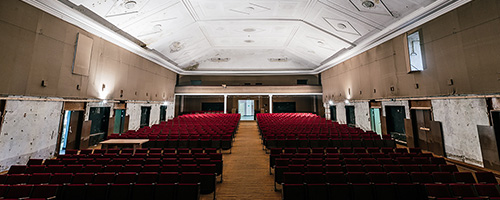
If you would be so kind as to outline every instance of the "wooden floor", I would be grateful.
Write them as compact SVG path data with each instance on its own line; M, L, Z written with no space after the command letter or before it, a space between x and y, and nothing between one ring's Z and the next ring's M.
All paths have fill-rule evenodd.
M218 183L216 187L216 197L218 200L235 199L241 199L277 200L281 199L281 193L275 192L273 184L274 180L274 176L269 174L269 157L262 148L261 141L259 134L257 123L254 121L241 121L235 137L237 139L233 142L232 153L223 155L223 183ZM213 194L202 195L202 200L209 200L213 198Z

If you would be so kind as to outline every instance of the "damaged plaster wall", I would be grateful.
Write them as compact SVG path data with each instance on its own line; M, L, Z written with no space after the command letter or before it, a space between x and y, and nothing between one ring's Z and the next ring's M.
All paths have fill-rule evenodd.
M341 124L345 124L347 123L345 106L354 106L355 117L356 123L356 127L358 127L366 131L371 130L370 111L369 102L367 101L358 101L356 102L348 102L350 103L342 102L334 102L333 105L336 106L337 116L337 122ZM328 108L324 110L329 113L330 113L329 108L329 104L327 103L324 105L328 105Z
M356 127L358 127L366 131L371 130L370 110L370 106L368 101L363 101L359 102L356 102L352 103L355 107L355 113Z
M431 100L432 104L434 121L440 121L442 125L445 150L447 157L459 160L468 163L480 166L483 166L482 156L479 138L478 137L477 125L485 125L489 126L489 121L486 100L484 99L448 99L446 100Z
M151 107L149 126L160 123L159 122L160 116L160 107L165 103L163 102L153 102L149 103L137 102L127 102L127 106L126 115L130 116L129 125L129 130L136 130L140 128L141 112L141 107ZM169 119L173 118L174 107L173 102L169 102L169 103L167 103L167 118Z
M58 135L60 126L61 114L63 102L47 101L29 101L7 100L5 116L1 130L0 141L0 171L8 170L11 165L20 164L26 164L30 158L34 158L47 159L53 157L56 150Z

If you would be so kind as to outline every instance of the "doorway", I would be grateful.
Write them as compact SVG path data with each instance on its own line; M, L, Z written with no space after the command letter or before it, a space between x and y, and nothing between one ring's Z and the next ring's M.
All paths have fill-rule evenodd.
M376 132L378 135L382 135L381 121L380 108L370 108L371 125L372 131Z
M207 103L203 102L202 105L202 111L224 111L224 105L223 101L222 103Z
M141 113L140 124L140 128L147 126L149 126L150 118L151 107L141 107Z
M84 112L82 111L73 111L65 110L63 122L63 126L60 145L59 151L59 155L65 154L66 149L79 149L80 145L82 125Z
M92 121L91 126L89 144L91 146L96 145L100 142L106 139L108 128L110 113L110 107L91 107L90 110L89 120L91 120Z
M273 102L273 113L296 113L296 102Z
M255 115L254 108L254 100L238 100L238 112L241 116L241 120L254 120L254 113Z
M167 107L166 105L162 105L161 107L160 105L160 121L166 121L167 119Z
M350 126L355 127L356 123L355 118L355 107L353 106L345 106L346 113L346 117L347 125Z
M405 110L404 106L387 106L385 107L386 111L387 131L396 142L407 145L406 144L407 140L406 141L405 129L404 120L406 115L405 114Z
M431 126L431 114L430 110L422 110L418 109L420 110L411 110L412 120L412 124L414 136L414 143L415 147L419 147L425 150L430 150L431 136L430 128Z
M113 133L122 133L124 132L125 114L126 109L115 109L114 115L115 117L115 119Z
M494 132L496 137L497 147L500 147L500 111L491 111L491 115L493 127Z
M330 105L330 118L331 120L336 122L337 120L336 106L334 105Z

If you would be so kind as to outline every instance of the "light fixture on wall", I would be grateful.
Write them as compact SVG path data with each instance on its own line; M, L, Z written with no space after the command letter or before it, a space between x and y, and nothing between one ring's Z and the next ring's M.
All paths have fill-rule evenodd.
M106 87L105 84L102 84L102 91L104 91Z
M330 104L328 105L333 105L335 103L331 100L330 99L328 103Z
M168 103L169 102L165 101L164 100L163 105L167 105Z
M102 103L103 104L105 104L109 102L107 100L103 100Z
M350 102L347 98L345 101L345 104L349 104Z
M227 85L225 84L220 85L225 89L227 88Z

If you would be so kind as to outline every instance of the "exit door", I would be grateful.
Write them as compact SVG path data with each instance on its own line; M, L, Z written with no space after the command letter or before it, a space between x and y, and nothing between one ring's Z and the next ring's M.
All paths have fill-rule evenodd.
M149 126L150 117L151 107L141 107L141 111L140 126L141 128L147 126Z
M160 107L160 121L166 121L167 119L167 106L165 105L161 106Z
M371 126L372 130L378 134L378 135L382 135L381 121L380 112L380 108L371 108L370 110L371 122Z
M123 109L116 109L115 112L114 117L115 115L114 129L113 133L122 133L124 132L125 114L125 110Z
M387 106L385 107L386 113L387 131L391 136L393 138L399 143L406 144L407 140L406 139L404 121L406 115L405 112L405 108L402 106Z
M354 126L356 125L355 118L355 107L353 106L345 106L346 114L347 125L355 127Z
M332 105L330 107L330 119L333 121L337 121L337 119L336 106Z

